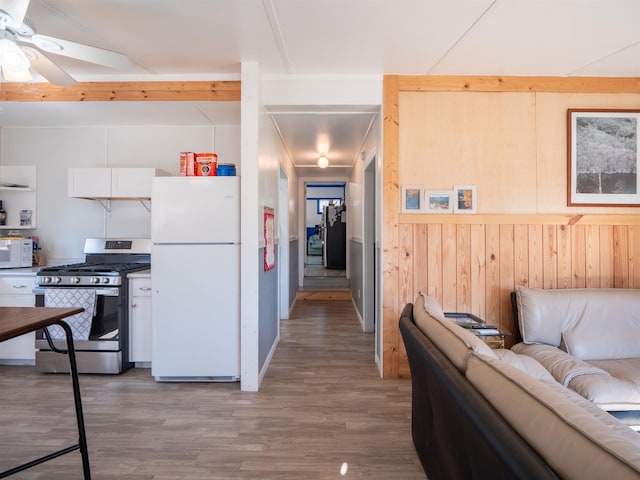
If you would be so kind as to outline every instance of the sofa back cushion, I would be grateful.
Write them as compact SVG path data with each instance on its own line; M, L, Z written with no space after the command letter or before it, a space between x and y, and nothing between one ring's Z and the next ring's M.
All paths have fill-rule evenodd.
M495 357L493 350L481 339L472 333L445 318L437 302L431 297L419 294L414 303L413 313L415 324L461 372L465 372L468 354L473 351L480 352L486 355ZM431 314L426 312L428 307Z
M469 355L466 377L512 426L547 462L560 477L573 479L594 478L628 479L640 477L640 435L593 404L556 382L536 380L529 375L503 361L476 353Z
M516 295L519 325L524 343L540 343L562 348L579 359L586 360L640 357L640 342L636 341L640 334L640 290L628 289L566 289L546 290L516 286Z

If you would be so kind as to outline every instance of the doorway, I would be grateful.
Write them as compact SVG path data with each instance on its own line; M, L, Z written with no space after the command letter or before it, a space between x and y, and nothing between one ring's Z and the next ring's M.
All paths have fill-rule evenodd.
M304 188L305 215L304 269L303 284L304 289L341 289L350 287L347 276L347 248L346 233L347 223L346 200L346 181L307 181Z
M288 200L289 196L288 179L287 175L281 167L279 178L279 199L278 203L279 219L278 225L279 231L278 258L280 263L278 289L279 287L279 316L280 320L289 318L289 309L292 302L290 298L289 271L289 263L290 257L289 246L289 219Z
M374 332L376 324L376 267L375 234L376 204L375 190L376 186L376 156L374 155L364 170L363 215L363 320L363 330L366 332Z

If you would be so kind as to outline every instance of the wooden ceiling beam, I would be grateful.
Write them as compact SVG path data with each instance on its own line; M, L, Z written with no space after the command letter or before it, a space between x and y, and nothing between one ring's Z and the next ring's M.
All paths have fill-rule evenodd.
M398 76L399 91L416 91L435 92L448 91L455 92L459 91L480 92L538 92L573 93L640 93L640 78L630 77L543 77L511 76Z
M4 82L0 84L0 101L32 102L63 101L209 101L241 101L241 81L196 81L194 82L81 82L67 87L57 86L47 83L12 83Z

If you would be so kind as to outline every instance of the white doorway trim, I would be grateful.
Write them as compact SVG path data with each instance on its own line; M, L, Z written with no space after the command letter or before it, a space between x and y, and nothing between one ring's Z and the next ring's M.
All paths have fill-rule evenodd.
M279 218L278 222L279 226L279 280L278 284L279 308L279 319L288 319L290 302L289 293L289 249L290 245L289 236L289 201L288 178L284 170L280 167L279 172L279 190L278 213ZM280 329L278 322L278 338Z

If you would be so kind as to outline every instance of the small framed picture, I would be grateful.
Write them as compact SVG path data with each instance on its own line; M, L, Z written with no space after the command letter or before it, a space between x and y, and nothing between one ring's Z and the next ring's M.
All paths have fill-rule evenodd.
M455 185L453 193L454 197L454 213L458 213L473 214L477 213L477 208L476 185Z
M419 185L402 185L402 206L401 211L404 213L422 213L424 210L423 202L424 194L424 187Z
M450 190L425 190L425 213L453 213L453 192Z

